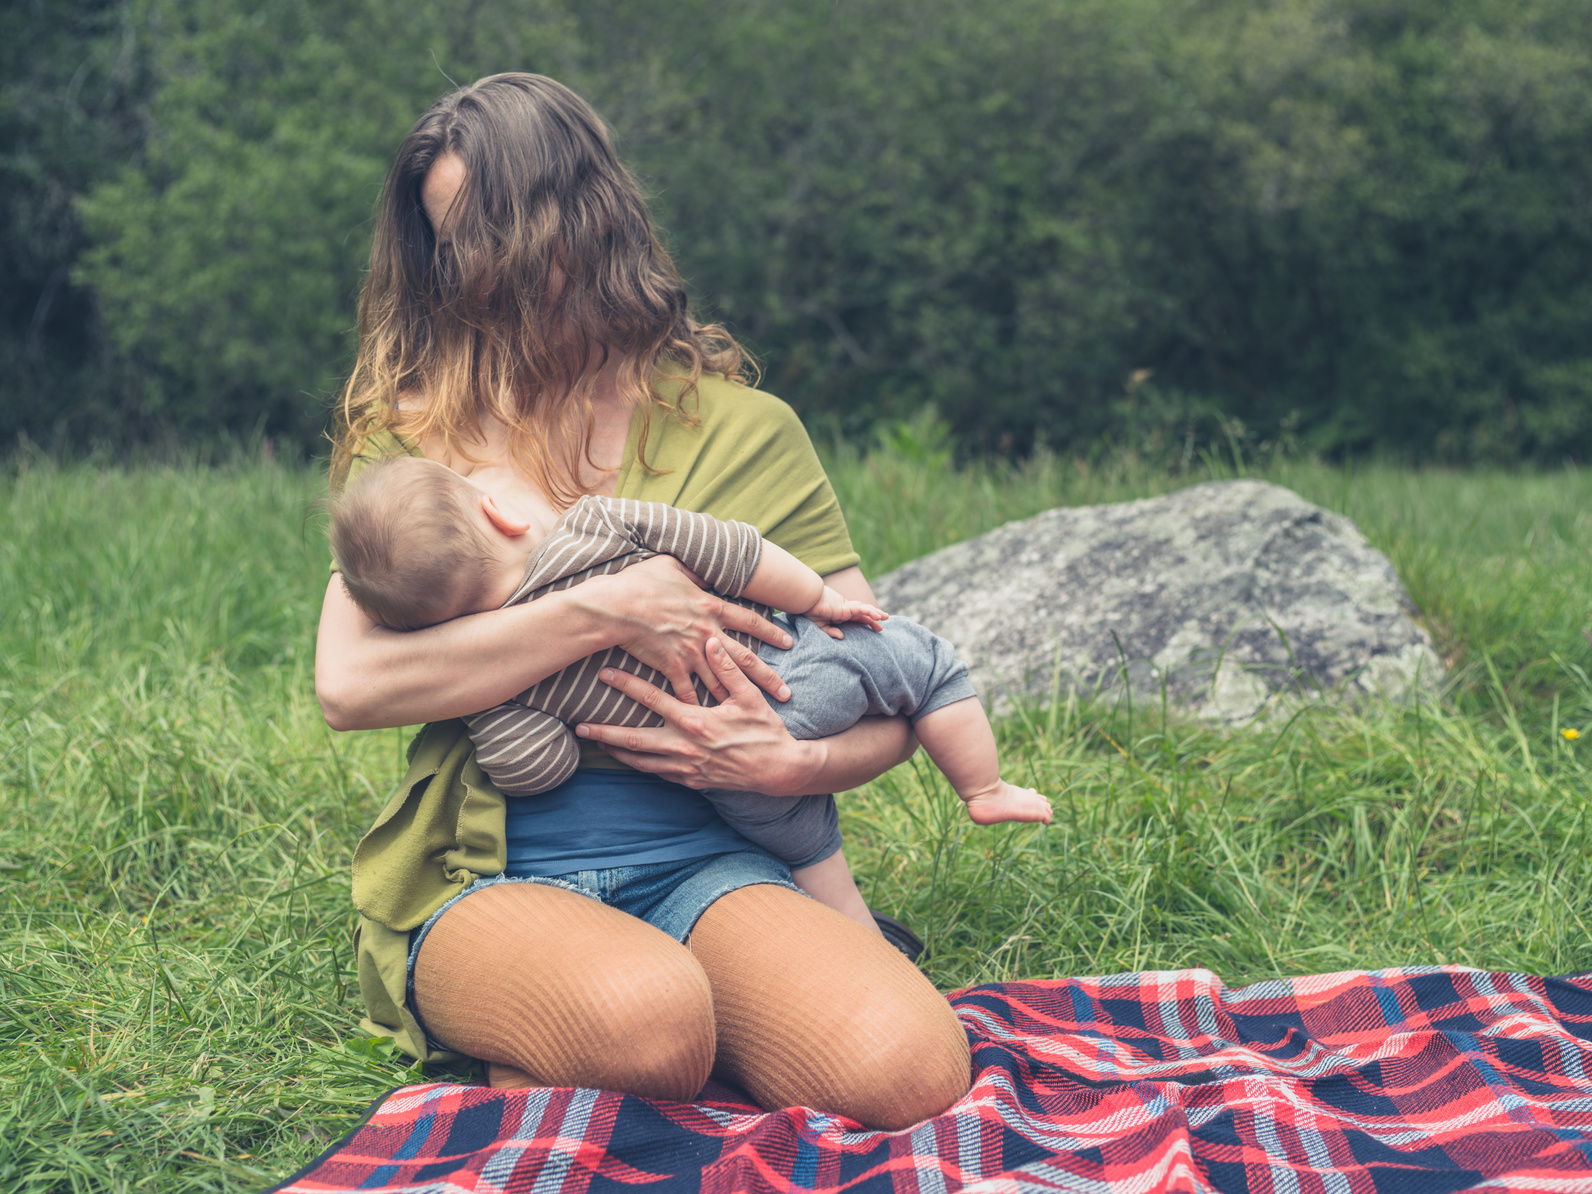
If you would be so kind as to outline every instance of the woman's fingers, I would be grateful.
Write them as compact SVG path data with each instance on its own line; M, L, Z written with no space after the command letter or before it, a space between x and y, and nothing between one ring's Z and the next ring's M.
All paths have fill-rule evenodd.
M710 638L705 646L705 652L720 681L729 691L731 699L742 698L756 691L742 669L726 650L722 641L717 638Z
M600 744L612 757L628 765L692 787L711 786L699 779L704 751L687 730L701 732L695 721L704 711L694 704L689 706L675 700L656 686L628 672L616 669L602 669L599 678L665 719L666 727L628 727L584 722L575 728L577 736Z
M665 726L633 728L586 724L576 727L580 737L597 742L618 761L695 789L718 787L786 794L804 792L824 753L820 744L796 742L761 692L738 667L723 641L715 636L709 638L706 652L716 678L729 694L723 704L709 708L683 704L637 676L617 669L603 669L598 678L662 717Z
M695 756L663 753L649 750L631 750L622 746L603 743L604 752L617 761L637 770L655 775L664 780L697 790L716 786L703 776L703 761Z
M698 705L693 678L696 673L690 667L678 664L664 672L676 698L685 704ZM714 696L721 697L723 694L715 692ZM709 683L710 692L714 687Z
M709 649L708 660L712 675L704 678L718 699L725 701L736 689L730 687L728 681L732 675L750 691L753 685L782 702L789 699L791 692L775 671L752 650L731 639L709 639L709 645L717 644L719 658L715 661ZM727 605L726 609L739 608Z
M685 704L653 684L630 672L615 668L602 668L598 677L602 682L615 688L671 723L677 719ZM621 727L596 726L590 723L583 723L576 732L582 736L598 737L594 734L588 735L581 731L597 728L610 729L625 729Z
M628 727L583 723L577 729L577 736L601 744L620 758L619 752L652 758L669 757L691 753L687 745L678 735L663 727ZM656 770L650 764L647 770Z
M789 700L790 692L777 673L752 650L732 640L725 639L720 654L728 659L731 668L737 676L748 680L781 702ZM705 652L698 655L695 673L716 699L722 701L729 699L730 691L721 678L721 668L710 659L706 659ZM737 608L726 605L726 609Z
M702 684L716 700L723 701L729 696L728 691L720 681L712 666L706 659L705 652L698 652L692 663L693 675L701 680Z
M746 608L700 589L701 582L672 557L657 556L607 578L595 578L576 591L604 583L608 586L598 612L623 611L630 630L617 644L640 661L662 672L684 704L697 704L690 677L697 676L709 692L722 701L729 695L715 669L703 652L708 637L725 637L726 631L741 631L780 647L789 647L793 640L785 630ZM789 695L776 673L751 650L731 642L727 647L732 657L753 683L783 701Z
M605 744L603 748L608 755L617 761L636 770L653 774L664 780L701 790L699 786L689 783L690 769L673 767L663 756L628 751L618 747Z
M740 631L777 648L788 649L794 642L789 634L751 609L726 601L720 615L720 620L724 629Z

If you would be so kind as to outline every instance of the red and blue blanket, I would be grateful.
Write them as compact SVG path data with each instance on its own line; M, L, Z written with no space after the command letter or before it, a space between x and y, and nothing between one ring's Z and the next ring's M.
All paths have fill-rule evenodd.
M591 1090L541 1088L506 1092L444 1083L402 1088L382 1099L355 1131L278 1188L284 1194L326 1194L333 1191L523 1192L824 1191L1229 1191L1250 1194L1437 1194L1470 1189L1592 1192L1592 975L1556 979L1435 967L1312 976L1227 989L1208 970L982 985L951 996L972 1043L974 1081L971 1093L941 1116L902 1133L867 1131L847 1119L802 1109L763 1112L712 1086L693 1104L671 1104Z

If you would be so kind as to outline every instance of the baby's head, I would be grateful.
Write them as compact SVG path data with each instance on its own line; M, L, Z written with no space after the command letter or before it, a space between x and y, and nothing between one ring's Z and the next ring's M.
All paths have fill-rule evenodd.
M351 481L329 504L331 549L350 597L376 622L396 630L413 630L493 606L491 597L504 561L493 527L482 510L483 492L446 466L414 457L395 457L374 464Z

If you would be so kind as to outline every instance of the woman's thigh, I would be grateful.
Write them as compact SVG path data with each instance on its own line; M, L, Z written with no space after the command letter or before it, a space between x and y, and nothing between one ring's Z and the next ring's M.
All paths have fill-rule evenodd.
M594 1087L659 1098L690 1099L700 1090L714 1064L713 997L705 974L685 947L642 921L574 892L541 884L507 883L487 887L454 904L430 929L414 965L415 1005L431 1036L453 1050L522 1072L545 1085Z
M715 902L698 922L688 943L711 985L717 1037L717 1073L741 1085L764 1108L801 1105L846 1115L870 1127L900 1129L942 1112L969 1090L970 1060L966 1036L951 1007L912 963L875 933L817 902L782 887L763 885L738 889Z

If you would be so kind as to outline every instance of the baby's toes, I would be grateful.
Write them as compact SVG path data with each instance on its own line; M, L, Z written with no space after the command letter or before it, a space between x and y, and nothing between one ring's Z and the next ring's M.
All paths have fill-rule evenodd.
M1025 812L1024 819L1042 822L1047 824L1051 821L1053 813L1050 801L1044 796L1034 789L1021 789L1022 802Z

